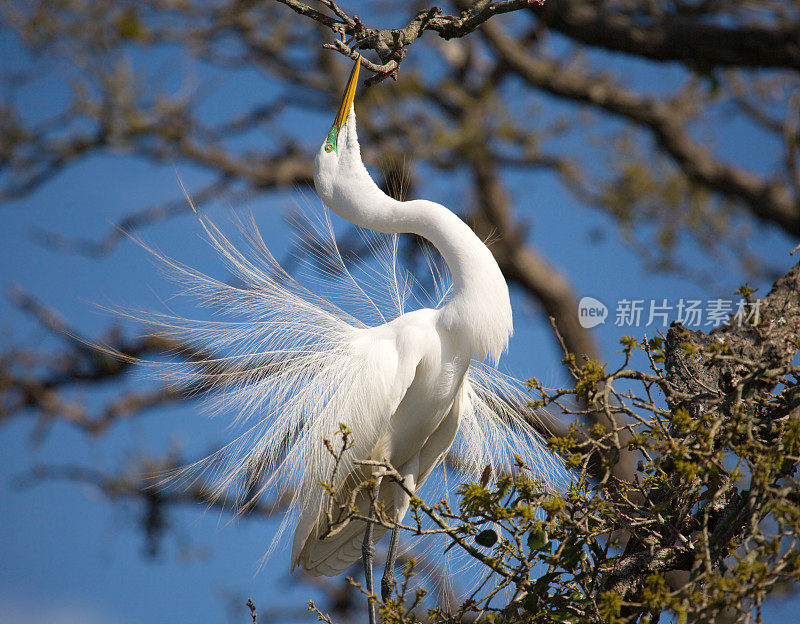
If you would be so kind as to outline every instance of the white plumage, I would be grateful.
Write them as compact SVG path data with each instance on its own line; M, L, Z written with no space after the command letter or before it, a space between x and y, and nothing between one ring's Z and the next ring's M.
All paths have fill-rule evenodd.
M173 262L189 293L222 310L225 320L193 322L166 317L158 319L166 331L227 357L197 367L191 374L215 385L217 405L256 420L242 436L210 458L187 469L186 476L214 469L219 477L217 494L225 494L254 474L269 476L254 495L273 487L290 491L298 516L290 562L311 574L333 575L347 569L360 555L365 523L353 521L325 540L320 538L328 531L324 511L327 500L319 483L330 481L335 461L322 442L333 439L341 423L350 429L355 446L343 456L334 487L343 494L371 475L353 460L389 461L401 474L412 491L421 485L453 445L468 477L476 478L487 464L499 471L511 470L515 455L520 455L543 481L551 482L559 470L520 411L527 399L518 385L481 360L499 358L513 330L508 288L493 255L462 220L441 205L423 200L400 202L385 195L373 182L361 160L352 105L357 64L336 122L316 157L314 177L319 196L332 211L360 227L390 235L383 249L387 269L366 286L352 276L338 250L327 219L313 243L347 298L386 321L373 327L302 286L278 265L252 222L241 227L251 246L248 255L241 252L212 224L200 216L210 240L237 281L225 283ZM406 285L396 262L396 234L409 232L425 237L440 252L452 275L452 288L439 306L404 312ZM409 501L403 490L386 478L380 484L379 497L398 522L403 518ZM382 289L392 303L389 311L366 292ZM357 501L361 512L367 514L369 497L363 493Z

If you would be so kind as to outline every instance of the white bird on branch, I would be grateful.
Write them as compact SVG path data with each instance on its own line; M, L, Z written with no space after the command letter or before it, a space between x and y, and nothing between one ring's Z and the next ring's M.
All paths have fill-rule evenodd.
M237 405L242 417L257 415L257 422L234 442L184 473L196 475L212 468L221 470L220 495L254 472L269 475L257 493L276 485L291 491L298 514L290 562L312 575L337 575L362 557L368 593L373 594L372 567L374 544L388 529L379 522L352 521L330 530L330 496L319 484L328 482L338 503L354 497L360 516L374 518L375 501L396 524L402 522L411 498L454 445L468 476L477 477L488 464L498 471L510 471L518 454L542 480L551 484L560 471L519 409L527 400L520 388L482 360L498 360L512 333L512 314L507 284L490 250L460 218L440 204L424 200L398 201L384 194L373 181L361 160L353 103L360 63L357 59L333 125L315 158L314 179L318 195L334 213L358 226L384 234L414 233L430 242L440 253L451 273L452 287L441 305L403 313L372 327L300 285L282 269L267 249L254 225L242 228L255 252L250 258L239 251L213 224L200 217L208 236L239 282L226 284L169 260L192 294L242 317L243 321L190 321L163 316L158 320L166 331L210 349L234 354L204 363L193 373L222 391L217 397L225 410ZM349 273L333 240L321 242L343 281L366 305L376 305ZM382 588L384 600L391 591L399 531L393 528ZM322 441L332 439L343 424L354 446L337 460ZM400 474L404 488L378 467L368 467L358 460L390 464ZM400 293L394 266L383 287ZM357 487L371 478L376 486L372 492ZM369 600L369 619L375 623L374 601Z

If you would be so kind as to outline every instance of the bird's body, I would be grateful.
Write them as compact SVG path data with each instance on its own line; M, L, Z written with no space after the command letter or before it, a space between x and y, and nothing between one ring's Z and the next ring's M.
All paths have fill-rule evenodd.
M374 372L377 384L389 380L386 386L373 388L391 415L384 430L376 432L361 444L355 439L354 457L381 462L388 461L401 474L412 491L422 484L452 443L458 428L464 378L471 356L436 328L440 310L424 309L408 313L385 325L365 330L356 342L365 366ZM364 525L356 522L351 530L329 540L319 540L317 536L326 530L324 515L314 508L300 516L294 538L293 561L312 574L338 574L360 557ZM379 494L389 514L399 521L408 507L408 496L392 482L384 481ZM344 479L343 483L356 485L370 475L356 467L354 474ZM362 513L366 512L370 498L365 494L358 500Z
M385 387L374 387L375 395L386 401L385 409L391 414L387 427L360 443L355 439L354 457L382 462L387 461L403 475L409 488L413 490L422 484L454 439L459 421L459 397L470 357L450 341L441 339L435 328L438 310L425 309L408 313L387 324L364 330L356 343L365 367L372 370L377 383L390 381ZM354 523L339 534L321 541L318 536L327 530L325 516L317 509L311 508L300 516L294 538L292 561L310 573L330 575L340 573L360 557L364 528L363 523ZM398 486L388 480L381 483L379 495L388 513L400 520L408 507L408 498ZM341 483L353 486L368 478L368 471L356 466L351 474L344 477ZM361 513L365 515L371 499L363 492L358 501Z

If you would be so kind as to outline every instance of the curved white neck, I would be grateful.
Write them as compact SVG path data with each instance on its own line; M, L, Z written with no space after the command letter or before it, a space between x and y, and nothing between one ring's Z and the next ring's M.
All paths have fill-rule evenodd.
M425 238L435 246L449 267L453 281L452 295L442 309L441 320L449 328L460 333L469 341L471 356L482 359L488 355L496 360L505 348L512 329L511 309L507 284L491 252L466 223L444 206L427 200L398 201L386 195L372 180L359 157L357 162L348 162L346 183L338 183L340 176L328 183L323 179L317 180L317 190L327 205L340 216L359 226L384 233L413 233Z

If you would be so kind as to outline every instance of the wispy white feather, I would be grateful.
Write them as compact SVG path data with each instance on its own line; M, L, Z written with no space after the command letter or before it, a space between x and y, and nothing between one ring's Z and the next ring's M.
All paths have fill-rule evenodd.
M332 439L341 422L350 429L357 446L345 456L339 474L348 475L355 459L364 458L392 415L374 400L378 374L366 368L358 344L367 339L369 328L405 314L409 298L427 307L442 306L450 289L449 277L436 261L428 260L431 296L398 261L398 237L359 229L359 235L372 256L352 267L339 248L327 210L323 209L318 219L303 218L295 223L300 235L298 258L312 260L309 280L323 278L313 291L284 270L269 250L252 218L237 223L247 249L241 252L210 220L197 215L207 237L234 279L218 280L173 260L163 258L187 295L216 310L212 320L190 320L168 315L151 315L162 333L214 355L171 372L187 383L206 386L212 410L233 414L245 432L211 456L171 475L177 483L199 480L212 484L212 497L233 497L242 504L267 491L289 496L293 509L323 505L322 488L313 486L330 479L334 461L322 439ZM465 381L467 399L454 449L465 478L477 478L488 464L498 473L512 469L517 456L525 460L536 476L549 486L561 479L562 472L523 413L527 398L520 383L484 363L472 362ZM325 287L327 298L316 293L317 286Z

